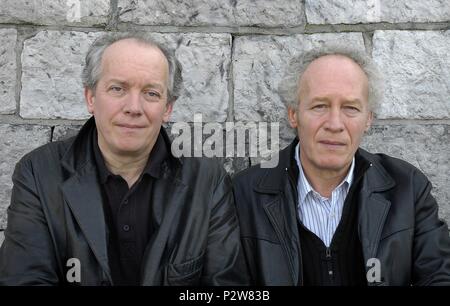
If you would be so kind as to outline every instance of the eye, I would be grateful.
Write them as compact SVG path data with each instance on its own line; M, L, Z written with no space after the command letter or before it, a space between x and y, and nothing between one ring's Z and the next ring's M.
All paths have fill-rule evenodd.
M153 91L147 93L148 96L156 97L159 97L161 95L159 93L155 92L151 92Z
M144 92L146 99L151 100L159 100L157 99L161 98L161 94L158 92L154 90L149 90Z
M115 85L113 85L109 87L109 91L114 94L119 94L123 92L123 88L119 86Z
M328 106L324 104L316 104L318 105L314 105L312 108L312 109L317 110L322 110L326 108Z
M344 109L349 111L352 112L358 112L360 111L359 108L352 106L345 106Z

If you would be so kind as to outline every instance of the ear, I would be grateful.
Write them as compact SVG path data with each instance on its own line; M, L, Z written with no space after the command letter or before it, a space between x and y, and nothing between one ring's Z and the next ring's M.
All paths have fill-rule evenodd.
M292 128L297 128L298 124L297 119L297 110L293 108L290 106L288 106L288 119L289 123Z
M94 114L94 111L95 95L92 89L85 87L84 92L85 100L87 107L88 111L90 114Z
M173 103L171 103L167 102L165 108L166 106L166 109L163 115L163 122L166 123L168 122L173 109Z
M370 112L368 118L366 122L365 132L366 132L370 129L373 119L373 112Z

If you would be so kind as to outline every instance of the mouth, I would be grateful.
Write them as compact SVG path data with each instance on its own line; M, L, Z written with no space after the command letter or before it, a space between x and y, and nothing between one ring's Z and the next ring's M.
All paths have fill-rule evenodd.
M130 124L120 123L115 125L117 125L117 126L121 128L133 130L136 130L141 129L146 127L142 125Z
M347 145L343 142L330 140L320 140L319 143L329 148L336 149L343 148Z

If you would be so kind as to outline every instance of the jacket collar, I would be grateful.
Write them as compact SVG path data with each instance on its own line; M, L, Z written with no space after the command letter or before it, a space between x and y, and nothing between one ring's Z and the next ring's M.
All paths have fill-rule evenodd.
M61 160L62 165L70 173L69 177L62 185L61 189L64 197L74 217L86 239L94 255L105 272L108 279L112 283L108 262L107 243L107 228L104 214L101 188L98 177L98 171L95 164L95 157L93 151L93 141L95 126L95 122L92 116L84 125L78 134L74 139ZM184 190L182 184L178 183L174 177L182 162L170 153L170 141L164 129L162 127L159 135L162 135L169 157L161 164L162 177L161 181L167 182L170 181L172 187L166 187L167 194L176 194L178 190L173 190L177 185L179 190ZM162 187L156 184L155 191ZM163 213L159 211L158 215L162 218ZM166 201L167 206L171 207L176 205L171 205ZM174 215L172 211L168 216Z
M296 180L298 175L298 169L294 158L295 154L294 150L298 142L298 137L291 142L291 144L279 152L279 164L274 168L270 169L266 169L260 181L255 184L254 189L256 192L263 193L280 193L284 188L285 180L284 182L286 172ZM395 182L382 165L379 163L374 155L368 152L363 149L359 148L355 155L370 164L370 168L364 176L364 180L365 182L362 189L369 193L376 192L382 192L390 189L395 186Z
M260 193L277 194L283 191L285 187L286 179L286 173L296 180L298 175L298 169L295 164L294 153L295 147L298 143L298 139L296 137L289 146L278 152L278 165L274 168L265 168L262 177L253 187L256 192Z
M61 159L62 166L70 173L82 172L85 167L90 167L95 165L95 157L93 148L96 126L94 116L92 116L82 127ZM161 171L165 171L169 168L174 171L182 164L182 160L175 157L171 154L171 142L167 133L162 126L158 137L162 137L165 148L168 153L168 158L166 163L162 163Z

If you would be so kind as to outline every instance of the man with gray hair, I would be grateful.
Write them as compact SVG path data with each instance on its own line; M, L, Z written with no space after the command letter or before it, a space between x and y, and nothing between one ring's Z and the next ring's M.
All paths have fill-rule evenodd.
M13 187L4 242L0 250L0 284L11 285L69 284L86 285L241 285L246 283L245 264L240 245L239 232L229 177L216 161L197 158L175 158L171 153L171 145L162 123L168 121L181 84L179 69L173 56L161 46L144 35L138 34L117 34L102 36L92 44L87 54L83 74L84 94L88 110L92 115L75 137L43 146L24 156L17 165L13 177Z
M382 154L372 154L359 147L363 135L370 127L381 90L378 75L368 56L354 51L331 49L307 54L291 63L285 81L279 89L287 105L289 125L296 130L298 137L286 148L279 152L279 165L271 169L254 166L235 176L233 184L244 251L253 284L262 285L352 285L356 286L375 285L450 285L450 240L447 225L438 219L438 205L430 193L431 185L425 175L407 162Z

